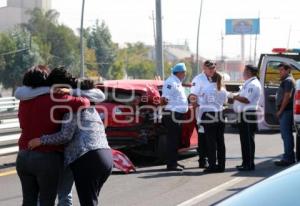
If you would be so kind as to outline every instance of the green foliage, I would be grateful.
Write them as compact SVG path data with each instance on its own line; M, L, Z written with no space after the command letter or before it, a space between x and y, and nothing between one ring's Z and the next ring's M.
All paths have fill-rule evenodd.
M105 78L109 78L109 69L113 64L115 60L117 47L116 46L112 41L110 32L106 24L103 21L100 25L98 20L97 22L96 20L96 24L92 27L85 29L84 34L87 44L87 48L95 50L96 57L98 66L97 68L101 76Z
M131 43L127 43L126 47L127 48L119 49L117 57L117 61L119 62L123 62L124 67L127 74L129 78L140 79L154 79L155 75L155 64L153 61L149 60L148 55L150 49L140 42L138 42L133 44Z
M18 28L17 28L12 31L8 33L1 33L0 36L0 82L3 84L4 88L13 88L13 92L17 85L21 85L23 76L26 70L31 67L35 64L41 63L41 57L39 56L38 49L37 45L33 43L30 51L30 34L27 32Z
M124 66L122 62L118 61L117 61L110 67L109 72L109 78L111 79L120 80L118 79L123 79L125 75Z
M75 35L74 31L70 28L64 25L58 23L59 12L52 10L45 12L40 9L34 9L29 11L30 17L28 22L19 26L12 31L5 33L0 33L0 81L5 88L11 87L14 88L22 83L22 78L26 70L35 64L44 64L52 68L63 65L71 69L72 74L79 75L80 47L79 36ZM141 42L133 43L127 43L125 47L121 48L113 42L108 26L103 22L96 21L95 25L84 30L85 46L85 59L86 75L94 78L100 76L106 79L122 79L125 77L137 79L154 79L156 74L156 63L149 58L150 48ZM190 81L193 71L194 65L189 62L185 62L188 70L186 81ZM170 69L174 63L165 62L165 77L170 76Z
M79 37L75 35L72 29L64 25L59 25L58 22L59 13L54 10L50 10L45 12L37 8L29 11L30 17L28 23L21 25L25 28L31 33L33 41L37 44L40 50L41 57L43 58L45 64L49 65L51 67L56 67L62 65L73 69L73 73L78 73L79 69Z

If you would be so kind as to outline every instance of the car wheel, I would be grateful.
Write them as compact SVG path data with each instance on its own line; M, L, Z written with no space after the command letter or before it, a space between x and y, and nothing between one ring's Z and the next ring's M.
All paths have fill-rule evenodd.
M160 135L158 138L156 148L156 155L157 157L159 162L164 163L166 162L166 157L167 153L166 149L167 143L167 136L165 135Z

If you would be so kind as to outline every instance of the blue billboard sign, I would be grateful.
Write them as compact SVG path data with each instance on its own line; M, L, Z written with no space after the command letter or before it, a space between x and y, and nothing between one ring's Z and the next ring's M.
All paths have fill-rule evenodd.
M225 21L226 27L226 35L232 35L251 34L259 34L260 32L260 22L259 18L255 18L257 19L226 19L226 23Z

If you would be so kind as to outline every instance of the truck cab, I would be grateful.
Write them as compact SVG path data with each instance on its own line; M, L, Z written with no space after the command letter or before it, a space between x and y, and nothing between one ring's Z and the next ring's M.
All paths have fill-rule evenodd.
M276 93L280 85L279 71L277 67L279 64L284 63L290 64L292 67L292 74L295 80L300 79L300 49L295 49L289 50L282 48L273 49L273 54L261 54L258 66L259 68L259 75L262 88L263 89L262 96L259 103L259 109L258 119L259 121L258 128L260 131L264 131L279 130L279 122L276 116L276 107L275 103Z

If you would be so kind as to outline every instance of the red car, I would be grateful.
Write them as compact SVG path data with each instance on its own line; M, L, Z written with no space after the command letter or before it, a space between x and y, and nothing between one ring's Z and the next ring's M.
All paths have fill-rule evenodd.
M106 95L106 99L104 102L97 105L97 109L106 126L106 132L108 140L111 146L116 149L125 148L130 148L141 153L143 155L155 156L164 160L165 155L166 139L166 129L161 121L161 117L160 96L163 82L159 80L112 80L110 81L106 81L102 84L97 85ZM198 138L195 126L195 119L192 110L190 110L186 115L186 120L183 124L183 131L179 151L183 151L198 148ZM187 85L186 90L188 96L190 88Z

